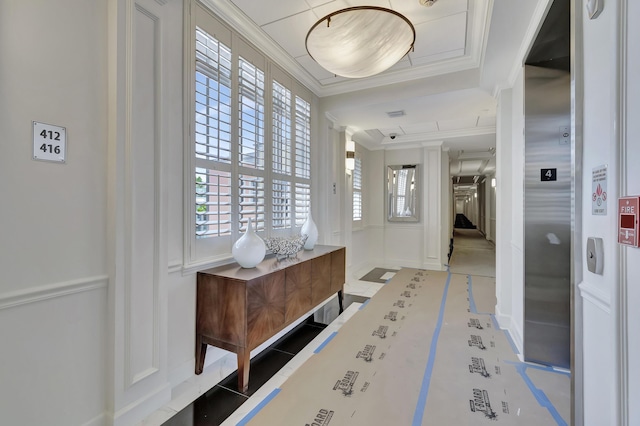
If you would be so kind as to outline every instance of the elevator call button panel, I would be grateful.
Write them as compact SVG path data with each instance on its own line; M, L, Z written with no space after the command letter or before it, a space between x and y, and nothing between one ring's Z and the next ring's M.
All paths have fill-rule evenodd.
M639 246L639 220L640 196L633 196L631 197L621 197L618 201L618 242L619 244L637 247Z

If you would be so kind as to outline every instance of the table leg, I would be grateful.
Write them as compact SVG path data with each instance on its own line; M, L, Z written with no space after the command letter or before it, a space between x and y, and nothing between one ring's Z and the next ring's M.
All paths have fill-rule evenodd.
M238 369L238 388L239 392L243 393L247 393L248 389L249 378L250 362L250 351L247 349L242 349L237 353Z
M201 374L203 371L204 364L206 353L207 348L207 344L202 342L202 335L196 335L196 347L195 374Z
M341 290L339 291L338 292L339 312L339 314L343 313L343 291Z

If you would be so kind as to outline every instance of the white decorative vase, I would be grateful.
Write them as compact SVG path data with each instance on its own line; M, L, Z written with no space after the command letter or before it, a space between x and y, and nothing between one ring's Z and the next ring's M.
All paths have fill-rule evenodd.
M302 226L301 231L301 235L307 235L308 237L305 243L304 248L306 250L312 250L317 242L318 236L318 231L317 227L312 218L311 210L306 220Z
M266 248L263 240L257 235L253 229L251 219L249 219L247 229L244 235L237 240L233 245L232 250L232 254L237 263L244 268L252 268L259 264L264 259L266 252Z

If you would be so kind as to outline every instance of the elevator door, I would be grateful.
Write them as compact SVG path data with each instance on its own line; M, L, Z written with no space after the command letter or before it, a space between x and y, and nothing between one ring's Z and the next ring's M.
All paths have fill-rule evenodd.
M525 143L524 228L525 232L524 247L525 270L524 313L524 359L528 361L566 368L570 368L570 317L571 193L571 140L564 135L570 125L570 74L566 71L526 65L525 70Z

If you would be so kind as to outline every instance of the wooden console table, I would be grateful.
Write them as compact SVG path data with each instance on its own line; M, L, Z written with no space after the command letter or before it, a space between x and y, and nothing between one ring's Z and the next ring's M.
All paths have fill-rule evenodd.
M315 245L313 250L299 252L295 258L279 261L271 254L255 268L245 269L235 263L197 272L196 357L195 374L201 374L203 370L207 344L237 353L238 363L238 390L247 393L249 377L250 352L333 294L337 292L341 312L343 286L345 282L345 247Z

